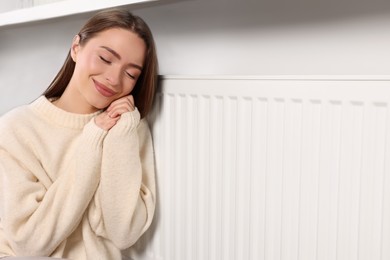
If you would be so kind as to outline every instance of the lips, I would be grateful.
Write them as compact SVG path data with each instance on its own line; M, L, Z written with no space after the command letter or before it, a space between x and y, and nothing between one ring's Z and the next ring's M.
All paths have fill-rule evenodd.
M104 85L94 80L92 81L94 81L94 85L97 91L102 95L106 97L111 97L115 95L116 93L116 92L108 88Z

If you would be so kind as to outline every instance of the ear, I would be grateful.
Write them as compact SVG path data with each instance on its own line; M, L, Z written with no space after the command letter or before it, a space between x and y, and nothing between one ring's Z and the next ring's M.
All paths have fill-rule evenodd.
M76 62L77 58L77 54L80 48L80 37L81 36L77 35L73 38L71 49L71 56L74 62Z

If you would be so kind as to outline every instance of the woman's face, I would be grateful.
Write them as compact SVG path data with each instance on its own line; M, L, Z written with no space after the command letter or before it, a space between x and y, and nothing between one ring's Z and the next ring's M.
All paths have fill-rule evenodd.
M68 86L73 94L73 100L81 102L83 106L90 106L90 110L97 110L106 108L110 103L119 98L130 94L134 87L141 73L145 57L146 47L144 41L135 33L125 29L117 28L113 28L101 32L90 39L84 44L80 46L78 36L75 37L72 46L71 55L76 64L73 76Z

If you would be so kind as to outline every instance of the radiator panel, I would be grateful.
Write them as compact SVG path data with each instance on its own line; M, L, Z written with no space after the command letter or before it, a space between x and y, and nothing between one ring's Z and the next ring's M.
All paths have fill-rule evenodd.
M138 259L190 260L245 259L283 260L368 259L373 260L390 259L390 236L389 119L390 84L385 80L312 79L260 78L165 78L156 99L156 105L150 120L155 145L158 186L158 208L153 226L137 245Z

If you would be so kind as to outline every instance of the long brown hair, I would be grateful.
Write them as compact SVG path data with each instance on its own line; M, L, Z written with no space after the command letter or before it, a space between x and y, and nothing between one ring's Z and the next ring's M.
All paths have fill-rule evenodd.
M151 111L154 96L157 84L158 66L156 50L154 40L150 29L146 23L139 17L124 9L111 9L99 12L87 21L78 34L80 38L80 45L84 44L98 33L111 28L121 28L129 30L137 34L146 43L146 51L143 69L132 92L136 106L143 118ZM57 98L62 95L69 83L75 68L75 63L72 58L69 51L63 66L43 94L48 98Z

